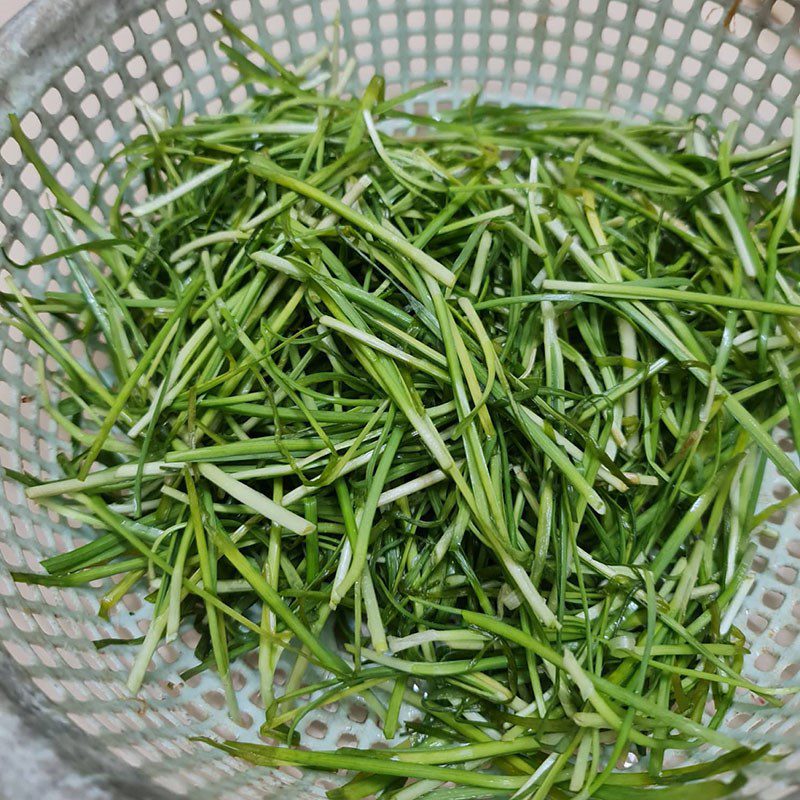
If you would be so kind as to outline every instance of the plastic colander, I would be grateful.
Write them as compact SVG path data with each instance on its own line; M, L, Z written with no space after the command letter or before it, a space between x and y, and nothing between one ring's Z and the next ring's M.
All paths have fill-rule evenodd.
M182 99L188 111L216 111L242 100L244 90L233 88L236 77L214 49L218 25L206 12L221 7L282 60L297 63L331 36L331 22L339 9L344 50L359 61L354 80L363 85L374 71L385 75L390 96L426 79L446 78L450 86L424 101L431 109L455 103L483 87L485 100L606 108L626 117L707 115L720 125L738 122L742 144L754 146L788 134L792 107L800 92L800 4L783 0L610 0L402 0L235 0L215 3L199 0L36 0L0 32L0 232L7 253L17 262L56 248L44 228L41 207L48 202L37 175L8 136L6 113L14 110L44 159L79 202L87 204L102 161L140 129L133 97L174 108ZM177 676L192 663L192 630L158 651L147 683L135 699L124 688L132 652L125 648L94 649L94 638L139 636L147 626L148 608L133 594L108 624L96 616L98 590L64 590L14 584L8 570L35 569L40 559L70 546L82 537L81 530L25 501L19 487L0 473L0 696L0 790L16 798L135 798L147 800L186 794L194 798L261 798L282 791L297 797L322 797L336 778L288 767L270 772L233 760L188 739L197 733L257 741L259 718L256 672L248 658L235 663L234 675L246 721L241 728L229 722L215 676L210 672L184 683ZM791 683L800 669L800 508L788 508L764 525L753 570L755 582L737 621L751 643L744 674L768 686ZM68 440L40 408L33 364L37 353L13 329L0 328L0 464L49 477L58 474L56 455ZM749 745L770 741L790 752L782 762L755 766L743 795L769 799L789 796L800 783L800 697L794 695L781 709L767 708L744 696L726 719L725 730ZM358 700L320 709L303 721L303 743L309 747L368 746L382 739L375 719ZM68 287L67 270L57 263L15 275L32 292ZM789 494L790 486L772 471L768 473L759 500L763 506ZM101 210L114 200L117 175L103 173L97 203ZM776 439L787 452L795 449L786 432L779 429Z

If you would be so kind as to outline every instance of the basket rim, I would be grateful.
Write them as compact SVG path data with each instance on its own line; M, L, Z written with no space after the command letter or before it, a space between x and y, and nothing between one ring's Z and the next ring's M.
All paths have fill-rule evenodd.
M99 800L140 800L143 796L153 800L170 800L173 796L125 763L102 758L96 743L82 730L68 721L58 707L31 683L30 678L11 658L4 649L0 649L0 718L13 718L12 725L3 727L10 732L2 737L4 772L4 786L23 789L28 775L44 772L50 785L49 797L74 798L78 790L82 796L90 796Z
M32 0L0 29L0 50L3 54L0 64L0 109L4 117L8 112L27 107L32 97L43 88L36 81L37 70L31 68L31 64L46 64L51 67L66 66L81 54L89 44L95 43L106 34L110 34L119 24L120 20L152 7L152 0L105 0L101 3L96 0L61 0L56 5L47 0ZM85 24L89 18L92 24ZM8 125L2 121L3 128Z

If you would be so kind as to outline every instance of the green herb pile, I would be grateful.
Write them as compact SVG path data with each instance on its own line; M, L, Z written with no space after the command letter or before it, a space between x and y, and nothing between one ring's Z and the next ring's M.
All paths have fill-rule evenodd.
M44 562L46 575L15 575L21 581L68 587L108 578L100 612L109 615L126 592L140 591L152 606L152 623L139 648L128 686L137 692L155 649L188 621L201 633L196 670L216 670L234 718L238 713L229 665L256 651L266 715L263 730L286 745L218 745L258 764L356 770L353 780L330 794L342 800L377 794L402 800L511 796L534 798L718 797L742 781L722 777L760 756L718 730L736 696L778 705L783 689L761 688L740 676L747 645L733 622L752 584L753 534L775 508L757 514L756 497L768 460L799 490L800 472L771 434L785 419L800 442L796 200L800 136L749 152L734 152L735 130L721 135L702 121L626 125L590 111L468 104L432 117L404 112L429 85L388 100L378 77L352 99L342 95L353 65L320 55L292 73L223 19L229 44L220 45L251 91L249 100L228 115L175 120L142 106L147 132L119 152L121 195L101 222L57 185L14 119L13 134L57 201L48 218L74 289L31 298L8 282L2 319L40 347L41 402L74 443L61 462L65 478L43 483L19 473L31 500L93 531L92 541ZM396 742L387 750L311 753L294 749L297 725L310 710L353 694L363 696ZM665 753L717 747L702 766L666 768ZM110 357L105 372L73 354L75 344ZM288 685L276 693L272 679L282 653L289 663ZM633 754L647 763L639 772L614 769ZM403 726L398 714L410 704L420 720Z

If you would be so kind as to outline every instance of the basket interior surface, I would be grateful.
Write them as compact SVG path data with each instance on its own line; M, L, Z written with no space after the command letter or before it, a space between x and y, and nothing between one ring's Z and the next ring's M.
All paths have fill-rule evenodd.
M603 108L630 118L706 114L719 125L738 124L741 142L751 148L789 134L791 109L800 93L800 7L785 0L746 0L732 4L703 0L503 0L319 0L229 0L131 0L117 3L39 0L0 35L0 155L0 240L15 262L56 249L44 226L41 206L49 202L36 173L8 136L6 113L14 111L47 164L78 201L88 206L93 183L100 177L99 210L114 202L118 186L114 170L100 174L102 162L123 142L143 131L132 98L175 109L182 100L188 112L216 112L245 98L214 46L219 26L206 12L220 7L282 60L296 64L331 38L331 21L339 10L344 51L358 60L354 83L363 86L374 72L385 75L390 96L427 80L445 78L450 86L428 97L426 111L454 104L483 87L484 100ZM96 616L99 588L81 591L17 585L8 570L36 570L39 560L84 539L81 529L27 502L17 484L3 476L0 494L0 661L41 700L40 722L53 714L75 731L75 752L102 749L111 770L128 768L147 796L154 783L174 795L190 793L195 798L256 798L288 786L296 796L322 796L336 779L288 767L272 772L255 770L187 740L198 733L256 740L261 715L254 662L241 659L234 672L246 723L238 728L226 717L223 696L212 672L182 683L177 675L192 664L193 630L160 649L139 698L131 698L123 685L133 656L127 648L94 649L92 639L139 636L148 624L148 607L132 594L108 624ZM751 644L745 675L765 685L787 685L800 670L800 529L800 508L790 507L771 518L760 534L754 586L737 621ZM0 465L56 477L56 455L68 440L41 408L33 364L38 353L14 329L0 328ZM369 746L383 739L374 716L357 700L309 714L302 726L303 744L313 747ZM800 698L767 712L745 695L725 724L728 731L748 742L768 741L800 749ZM785 796L797 782L800 758L796 752L779 764L756 768L744 794L766 798ZM69 287L66 265L57 262L14 275L31 292ZM769 467L760 497L762 507L790 494L790 486ZM776 438L787 452L795 449L785 429ZM103 352L82 355L103 361Z

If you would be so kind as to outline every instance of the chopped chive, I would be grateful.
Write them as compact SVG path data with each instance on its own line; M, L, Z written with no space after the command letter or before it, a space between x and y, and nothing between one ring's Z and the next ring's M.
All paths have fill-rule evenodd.
M720 796L742 782L735 773L768 753L742 747L719 726L741 693L776 707L799 687L758 685L742 674L747 644L735 623L754 584L752 535L798 498L800 471L775 436L780 422L800 437L800 338L794 215L800 159L800 112L792 139L734 154L735 131L712 132L698 122L625 124L599 112L468 103L433 116L401 110L435 83L387 100L381 76L352 98L343 93L357 62L343 53L338 24L330 43L292 70L216 11L223 30L220 48L248 89L248 100L229 114L172 120L139 102L146 132L118 153L122 196L106 216L82 206L56 180L12 116L11 132L58 206L42 215L60 249L17 268L65 258L74 287L30 295L9 279L0 322L35 345L39 408L70 437L57 474L45 480L6 470L46 512L86 525L89 542L43 561L44 574L13 573L13 580L46 586L83 586L100 580L100 614L113 621L122 596L137 591L150 602L150 626L137 647L127 687L137 693L156 649L193 622L199 635L198 662L184 677L215 670L233 720L240 715L231 664L250 652L257 660L265 735L280 736L287 747L210 742L265 768L286 765L359 773L330 797L450 800ZM312 752L292 746L319 707L358 695L382 724L390 749ZM796 490L764 509L756 504L768 461ZM706 764L668 769L668 754L709 745L722 751ZM635 750L648 769L618 772L616 763ZM107 370L80 354L100 346L110 351ZM289 674L282 693L274 687L279 663ZM764 179L786 184L776 198Z

